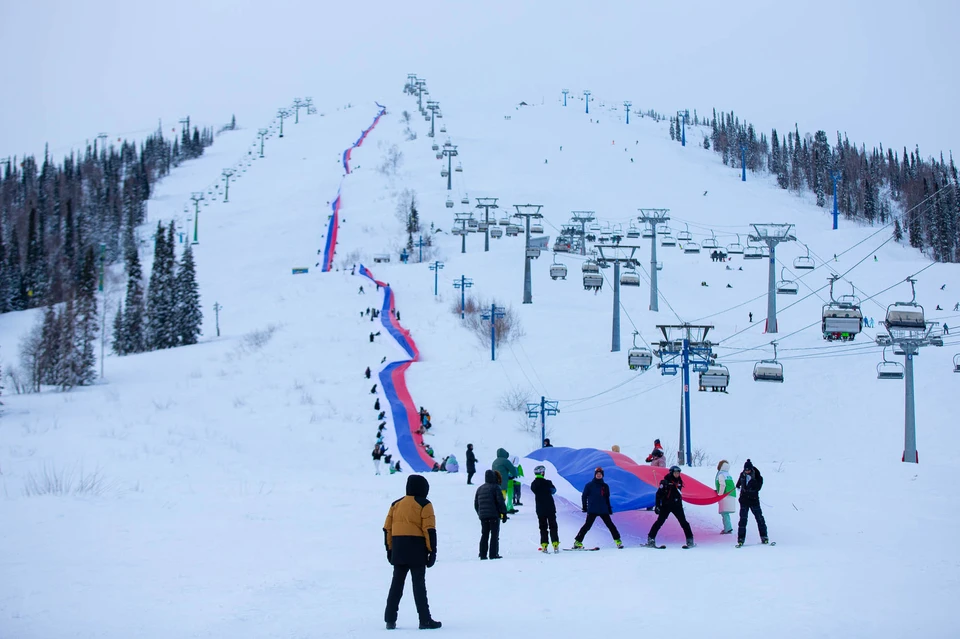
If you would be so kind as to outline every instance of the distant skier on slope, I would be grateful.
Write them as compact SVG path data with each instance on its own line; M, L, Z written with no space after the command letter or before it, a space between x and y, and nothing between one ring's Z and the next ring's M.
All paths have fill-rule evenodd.
M682 502L682 493L683 483L680 467L675 465L671 467L667 475L661 481L656 496L656 505L654 510L659 516L648 533L647 546L656 546L656 535L670 514L674 514L684 532L686 539L686 548L695 546L692 530L685 517Z

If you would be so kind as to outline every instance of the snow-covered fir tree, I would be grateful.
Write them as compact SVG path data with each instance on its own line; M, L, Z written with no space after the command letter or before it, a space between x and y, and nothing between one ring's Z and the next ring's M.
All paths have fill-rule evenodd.
M181 261L177 270L175 293L176 319L178 339L179 344L184 345L196 344L201 331L201 327L203 318L191 244L187 243L184 249Z
M146 351L146 317L142 269L137 251L133 250L128 253L126 261L128 278L124 309L122 316L122 330L119 335L115 333L114 340L118 354L128 354Z
M96 380L96 367L95 344L99 325L96 299L97 279L96 265L93 246L88 246L81 271L75 308L75 365L72 369L72 385L90 385Z

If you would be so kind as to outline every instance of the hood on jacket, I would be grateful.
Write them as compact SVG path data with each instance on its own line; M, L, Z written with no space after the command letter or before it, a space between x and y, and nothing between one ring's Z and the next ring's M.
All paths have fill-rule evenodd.
M415 474L408 476L406 484L406 495L411 496L425 498L427 497L429 490L429 484L426 478L420 475Z
M497 457L500 458L504 459L508 459L509 455L509 453L503 448L498 448L497 453Z
M500 483L497 478L497 473L492 470L486 470L484 476L484 482L487 483L499 484Z
M730 467L728 462L725 460L720 463L720 464L718 468L719 471L728 472Z

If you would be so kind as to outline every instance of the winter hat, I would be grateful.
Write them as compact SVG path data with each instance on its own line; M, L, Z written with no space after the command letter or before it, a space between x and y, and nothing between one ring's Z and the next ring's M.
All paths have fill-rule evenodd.
M661 443L659 439L655 439L654 445L655 447L655 449L660 449L662 448Z
M596 475L598 473L602 475L604 475L604 471L603 468L598 466L597 468L596 466L594 473Z
M611 451L614 452L619 453L621 452L620 449L619 445L614 444L611 448Z
M744 470L753 469L754 467L750 459L747 459L743 467Z

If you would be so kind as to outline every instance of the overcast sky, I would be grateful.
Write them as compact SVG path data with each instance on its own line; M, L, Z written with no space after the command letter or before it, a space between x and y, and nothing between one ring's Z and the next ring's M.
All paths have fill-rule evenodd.
M789 3L773 0L646 2L501 1L339 2L296 0L82 0L0 1L0 40L6 60L0 69L0 157L41 152L46 141L58 155L100 132L139 138L162 118L167 129L188 113L198 124L221 124L235 112L241 125L262 126L273 112L297 96L311 95L321 105L377 99L390 105L402 100L400 91L408 72L427 78L433 97L448 109L485 99L503 102L557 98L561 88L591 89L597 97L670 113L682 108L733 110L763 130L800 128L801 134L823 128L833 145L837 130L847 132L852 142L912 149L918 143L924 157L960 147L960 124L954 110L958 89L955 40L960 30L960 1L822 0Z

